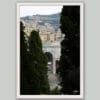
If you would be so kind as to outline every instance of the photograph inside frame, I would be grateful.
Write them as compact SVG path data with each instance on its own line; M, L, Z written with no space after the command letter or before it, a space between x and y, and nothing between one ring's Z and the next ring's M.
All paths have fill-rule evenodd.
M18 16L17 24L18 26L17 37L19 41L17 45L18 45L17 49L19 54L18 59L17 79L18 83L17 85L18 95L21 96L33 96L33 97L37 95L42 96L42 95L53 96L57 95L62 96L60 95L67 96L82 96L83 90L83 37L83 33L81 29L83 29L81 20L82 21L84 19L80 18L83 17L81 5L80 3L60 4L59 5L55 4L36 4L18 3L17 8L18 6L17 18Z

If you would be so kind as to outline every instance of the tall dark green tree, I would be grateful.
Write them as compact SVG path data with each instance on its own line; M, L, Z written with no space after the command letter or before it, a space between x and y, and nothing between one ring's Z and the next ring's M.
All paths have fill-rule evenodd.
M38 31L34 31L34 29L31 33L29 40L29 44L30 56L30 63L31 61L30 65L31 77L32 77L30 81L30 82L32 85L32 93L35 94L48 94L49 92L49 85L47 71L48 73L47 62L46 57L42 50L42 44L41 40L39 36L39 32Z
M62 32L65 36L61 43L61 55L59 65L60 63L59 69L58 67L58 72L60 76L61 80L61 85L62 87L61 92L64 94L79 94L80 92L80 7L78 6L64 6L61 13L61 17L60 21L61 23L61 27L60 27Z
M20 93L23 94L28 94L30 90L30 84L28 83L29 73L30 73L29 70L28 54L27 48L28 48L27 44L27 40L25 39L26 33L25 35L24 28L25 28L22 22L20 22Z
M44 53L43 54L42 48L42 44L41 40L39 36L39 32L35 31L32 31L30 37L29 37L25 34L24 29L25 28L22 22L20 22L20 93L23 95L40 94L49 94L49 85L47 71L48 73L47 64L47 60ZM25 38L27 37L27 39Z

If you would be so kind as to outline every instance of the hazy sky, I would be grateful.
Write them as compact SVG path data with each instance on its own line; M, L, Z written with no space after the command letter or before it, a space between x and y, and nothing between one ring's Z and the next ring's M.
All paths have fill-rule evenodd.
M62 6L20 6L20 17L26 16L29 15L34 15L38 14L43 15L55 14L56 13L61 12L62 8Z

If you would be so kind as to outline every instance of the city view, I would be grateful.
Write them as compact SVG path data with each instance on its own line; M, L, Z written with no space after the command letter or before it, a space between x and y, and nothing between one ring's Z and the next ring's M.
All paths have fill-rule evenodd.
M60 12L56 14L46 15L36 15L21 17L20 20L24 23L25 29L26 30L24 30L27 36L30 36L31 31L34 29L34 30L39 31L39 34L42 41L43 49L43 50L47 57L48 61L48 75L50 87L52 89L56 88L60 88L59 84L59 80L57 75L56 72L56 67L58 66L57 64L58 60L59 62L61 49L60 47L60 43L63 37L62 33L61 35L60 26Z
M19 15L19 21L20 25L19 26L20 32L19 30L20 36L20 61L19 66L20 72L19 76L20 76L19 80L20 84L20 95L80 95L81 90L80 85L80 56L80 5L62 6L64 5L58 6L34 6L30 5L32 6L20 6Z

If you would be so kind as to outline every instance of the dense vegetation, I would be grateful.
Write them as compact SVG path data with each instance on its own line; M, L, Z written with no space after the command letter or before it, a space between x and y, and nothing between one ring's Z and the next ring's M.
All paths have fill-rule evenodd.
M26 35L24 31L24 27L22 21L20 24L20 50L21 66L21 75L20 79L21 85L20 93L24 95L25 94L48 94L49 92L49 86L47 72L48 68L47 70L47 61L45 55L42 50L42 45L41 40L39 36L39 32L37 31L32 30L34 31L32 31L30 36L28 38Z
M61 17L60 21L61 23L61 27L60 27L62 32L65 36L61 43L61 52L60 63L59 61L60 67L59 65L58 71L61 81L60 83L62 87L61 92L64 94L80 94L80 7L78 6L64 6L61 13Z

